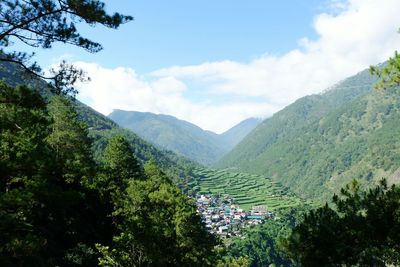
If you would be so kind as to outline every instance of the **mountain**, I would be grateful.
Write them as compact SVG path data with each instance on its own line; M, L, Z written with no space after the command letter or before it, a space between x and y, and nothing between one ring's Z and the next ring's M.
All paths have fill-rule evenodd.
M249 118L245 120L244 120L228 130L219 136L229 144L230 148L232 148L235 146L259 124L263 121L259 118Z
M88 125L89 129L89 134L92 138L94 155L96 160L100 160L104 149L111 138L117 135L125 137L135 151L135 155L142 163L151 159L155 160L160 168L178 183L183 184L183 180L191 176L191 172L194 167L199 165L185 158L165 149L157 147L150 143L144 140L136 134L120 127L110 119L77 100L74 103L80 119ZM14 64L0 61L0 79L13 86L20 84L26 84L35 90L39 90L41 94L47 98L51 98L52 95L46 83L46 82L26 74L20 67Z
M335 192L353 179L359 179L362 185L368 185L383 177L392 179L400 177L397 170L400 166L400 139L398 134L400 130L400 89L396 88L385 91L372 90L375 80L368 71L364 71L343 81L321 94L308 96L302 98L265 120L248 135L229 153L222 158L216 165L220 168L228 168L272 177L301 196L323 198Z
M219 135L210 131L206 131L195 125L186 121L178 119L172 116L147 112L128 111L118 110L114 110L108 117L119 124L119 125L136 133L143 138L162 147L166 148L195 161L205 165L209 165L217 161L245 136L248 132L254 128L257 123L257 119L250 119L243 122L224 133Z

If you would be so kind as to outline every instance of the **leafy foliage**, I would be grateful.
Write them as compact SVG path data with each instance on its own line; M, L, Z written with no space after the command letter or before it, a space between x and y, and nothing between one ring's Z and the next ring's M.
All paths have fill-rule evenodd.
M118 191L126 190L125 195L120 194L118 210L112 214L117 214L120 218L118 224L119 234L114 236L112 248L98 244L97 247L103 256L100 260L101 266L210 266L214 256L213 247L216 243L213 237L205 231L196 212L194 205L189 200L158 168L152 161L145 165L145 174L136 172L129 180L119 176L119 179L126 180L124 186L120 186ZM120 150L116 144L123 145L123 140L117 138L109 144L105 152L109 155L111 150L119 152L119 156L114 158L127 158L130 153L123 154L124 149ZM110 157L105 157L106 169L114 169L107 161ZM121 174L129 170L129 165L123 165Z
M309 211L311 207L307 205L304 205L293 208L283 209L276 213L276 218L267 220L264 224L245 229L242 237L238 237L229 242L223 254L222 262L219 266L232 266L228 265L240 259L247 259L247 264L242 266L249 266L253 267L260 266L294 266L294 265L288 256L282 245L285 240L290 236L292 228L296 226L305 212Z
M400 224L399 214L400 210L400 189L395 186L388 187L386 181L382 180L379 186L362 192L356 182L341 190L341 197L334 195L333 200L333 208L327 204L323 207L309 212L301 223L295 227L290 237L286 243L286 248L293 260L304 266L383 266L400 264L399 244L400 238L399 232Z

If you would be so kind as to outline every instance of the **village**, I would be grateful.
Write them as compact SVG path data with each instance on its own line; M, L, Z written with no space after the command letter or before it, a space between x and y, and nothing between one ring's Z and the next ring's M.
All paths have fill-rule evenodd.
M245 210L241 209L239 205L234 203L234 199L228 196L220 197L212 195L203 195L197 194L196 199L197 212L201 215L202 221L206 226L207 231L213 234L217 234L222 238L228 238L234 236L240 236L241 229L255 225L261 224L265 222L265 220L272 219L274 215L272 212L268 211L266 206L253 206L250 212L246 212Z

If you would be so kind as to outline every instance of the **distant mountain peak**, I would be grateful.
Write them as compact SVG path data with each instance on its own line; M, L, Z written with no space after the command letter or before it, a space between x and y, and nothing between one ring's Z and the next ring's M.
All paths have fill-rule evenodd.
M219 135L211 131L204 130L198 126L170 115L161 114L157 114L149 112L127 111L116 109L107 116L123 127L131 130L140 136L145 139L205 165L209 165L215 162L226 153L256 126L259 120L252 118L245 120L224 133Z

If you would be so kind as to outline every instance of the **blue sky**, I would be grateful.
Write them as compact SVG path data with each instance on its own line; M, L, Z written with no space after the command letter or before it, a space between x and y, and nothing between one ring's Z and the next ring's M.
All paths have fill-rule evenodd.
M94 55L74 47L60 44L47 51L38 51L37 59L42 66L49 66L65 58L83 68L92 77L92 82L78 85L80 93L77 98L106 115L114 109L132 110L168 114L191 122L205 129L220 133L249 117L268 117L303 96L318 93L347 77L384 60L400 47L400 35L396 32L400 24L400 0L256 0L240 1L236 0L168 1L163 0L145 1L106 0L107 10L111 12L117 11L134 16L135 20L115 30L99 27L78 26L84 35L103 44L104 50Z
M115 31L102 27L91 28L80 25L82 32L90 38L103 44L104 50L96 54L90 54L80 49L56 44L51 51L39 51L39 59L43 65L51 64L53 59L65 54L70 54L75 60L92 61L99 63L103 66L112 68L120 66L131 67L141 73L147 72L175 65L189 65L222 60L233 60L241 62L247 62L265 53L277 55L283 54L297 46L297 42L303 35L313 39L316 35L312 27L314 15L326 7L326 0L282 0L278 1L268 0L235 1L229 0L209 0L197 1L177 0L171 1L159 0L143 1L110 0L105 1L107 10L112 12L116 11L133 16L135 20L125 25L121 26L119 30Z

